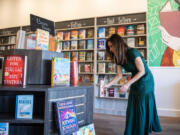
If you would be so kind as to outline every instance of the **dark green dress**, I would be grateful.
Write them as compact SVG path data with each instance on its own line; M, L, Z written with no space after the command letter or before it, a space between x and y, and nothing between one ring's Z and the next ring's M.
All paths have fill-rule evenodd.
M135 63L135 58L140 57L144 63L145 73L141 78L131 85L130 90L126 115L126 126L124 135L148 135L153 131L160 132L161 128L159 120L157 113L155 100L154 91L154 80L152 74L147 65L145 61L145 60L140 53L140 52L133 48L128 48L127 55L127 60L128 60L127 64L122 65L125 69L127 71L132 73L132 77L138 72Z

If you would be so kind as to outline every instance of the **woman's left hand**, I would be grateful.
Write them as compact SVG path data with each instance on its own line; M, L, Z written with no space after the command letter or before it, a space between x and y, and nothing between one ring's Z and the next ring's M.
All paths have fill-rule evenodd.
M129 88L129 85L127 84L125 84L119 88L119 93L122 94L126 92Z

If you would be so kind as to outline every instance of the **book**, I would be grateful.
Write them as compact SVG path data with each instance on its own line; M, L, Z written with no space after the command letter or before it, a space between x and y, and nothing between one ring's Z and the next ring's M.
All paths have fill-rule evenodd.
M81 63L79 65L79 73L81 73L85 72L85 64Z
M103 51L98 51L97 54L97 60L105 60L105 52Z
M78 61L78 52L71 52L71 61Z
M57 50L57 46L56 37L50 36L49 39L49 45L48 50L51 51L56 51Z
M98 42L98 49L106 49L106 39L99 39Z
M4 61L4 57L0 57L0 84L2 84L3 78L3 71Z
M63 50L70 50L70 41L66 41L64 42L63 43Z
M86 41L85 40L81 40L79 41L79 45L78 49L87 49L85 48L86 46Z
M138 47L144 47L145 45L145 38L141 37L139 37L138 40Z
M48 50L49 44L49 32L41 29L37 29L36 32L36 49L41 50Z
M135 47L136 46L135 43L135 38L127 38L127 45L130 47Z
M129 35L134 35L135 31L135 26L133 25L128 25L127 28L126 34Z
M92 61L93 59L93 52L86 52L86 60L88 61Z
M114 34L116 33L116 28L114 27L109 27L108 32L108 37L109 37Z
M112 63L107 63L107 72L110 73L116 73L116 64Z
M76 30L72 30L71 33L71 39L78 39L78 31Z
M61 40L65 39L62 37L64 37L64 33L60 31L61 32L57 32L56 37L57 35L57 39Z
M52 68L51 77L51 86L60 85L70 85L70 63L69 59L56 57L53 57L52 60L52 66L51 70Z
M88 29L87 32L87 38L94 38L94 29Z
M77 40L73 40L72 42L71 40L71 50L77 50L78 42Z
M9 123L0 123L0 135L9 135Z
M64 58L66 58L70 60L71 60L71 52L64 52Z
M35 49L36 45L36 34L31 34L27 36L26 47L26 49Z
M15 115L15 119L32 119L33 117L33 108L34 96L32 95L16 95L16 104Z
M73 135L95 135L95 132L94 123L90 123L92 124L89 124L80 128L79 129L77 132L73 133Z
M79 32L79 39L85 39L86 37L86 30L84 29L80 29Z
M79 61L85 61L85 52L80 51L79 54Z
M105 38L106 37L105 28L106 27L102 27L98 28L98 37L101 38Z
M20 30L17 32L16 41L16 48L19 49L25 49L25 41L26 35L26 31L22 30Z
M4 59L4 64L3 81L3 85L10 86L21 86L26 85L27 69L27 56L23 55L6 55Z
M137 35L142 34L146 33L145 32L145 25L143 24L138 24L136 27L136 33Z
M58 127L58 131L60 135L69 135L79 130L78 124L78 120L76 114L76 110L74 100L68 99L70 100L66 100L56 101L55 104L56 112Z
M90 73L91 71L91 64L84 64L84 69L85 73Z
M119 26L117 29L117 34L121 36L124 36L125 34L125 27L123 26Z
M70 40L70 32L65 32L64 35L64 40Z
M98 63L98 73L106 73L105 68L106 66L105 65L107 64L103 63Z
M85 48L89 49L93 49L94 47L94 40L87 40L87 47Z
M77 86L78 84L78 62L76 61L71 61L70 75L70 84L73 86Z
M10 36L9 39L8 44L16 44L16 36Z
M114 90L115 92L114 88L109 88L108 91L109 94L107 95L110 97L114 97Z

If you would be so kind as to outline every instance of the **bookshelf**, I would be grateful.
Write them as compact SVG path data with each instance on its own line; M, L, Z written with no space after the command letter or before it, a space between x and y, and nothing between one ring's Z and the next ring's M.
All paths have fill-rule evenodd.
M56 35L61 39L62 51L65 55L65 57L70 58L70 60L73 60L75 57L77 61L78 60L79 82L80 83L85 83L89 84L89 83L93 84L94 80L94 47L95 39L94 41L95 35L95 25L94 18L86 18L88 19L72 20L68 21L58 22L55 23Z

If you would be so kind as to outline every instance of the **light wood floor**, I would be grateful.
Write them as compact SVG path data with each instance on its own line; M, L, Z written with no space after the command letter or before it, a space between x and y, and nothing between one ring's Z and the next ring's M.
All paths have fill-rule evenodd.
M117 116L101 114L94 114L94 120L96 135L123 135L124 130L125 126L125 117L121 116ZM180 135L180 117L176 118L170 117L160 117L160 120L162 128L163 131L159 133L153 133L149 135Z

